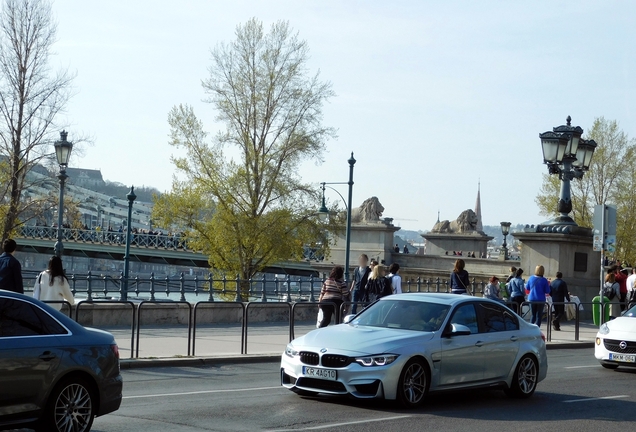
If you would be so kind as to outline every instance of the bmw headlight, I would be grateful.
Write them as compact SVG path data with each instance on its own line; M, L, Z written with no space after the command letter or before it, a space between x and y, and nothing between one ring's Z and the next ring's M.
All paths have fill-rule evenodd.
M599 333L602 335L606 335L609 334L610 330L607 324L605 322L604 325L603 323L599 329Z
M381 355L378 355L361 357L357 357L355 360L357 363L365 367L380 366L385 366L390 364L394 362L398 357L398 355L390 354L385 354Z
M298 353L291 344L286 345L285 354L289 357L293 358L299 355L298 354Z

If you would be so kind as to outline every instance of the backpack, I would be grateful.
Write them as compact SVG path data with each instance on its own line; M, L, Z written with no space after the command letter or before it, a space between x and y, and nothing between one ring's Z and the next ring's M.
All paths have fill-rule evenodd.
M602 290L603 296L608 298L611 302L616 296L616 291L614 290L614 286L616 283L613 284L605 283Z
M394 294L393 293L393 286L392 282L393 280L393 276L389 276L391 277L385 277L385 284L383 292L382 297L386 296Z

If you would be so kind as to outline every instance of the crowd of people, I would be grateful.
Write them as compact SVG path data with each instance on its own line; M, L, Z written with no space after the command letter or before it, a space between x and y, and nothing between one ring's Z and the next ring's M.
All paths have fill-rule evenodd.
M329 276L322 285L319 301L319 317L317 327L326 327L331 323L332 317L344 302L351 302L351 313L356 314L358 305L373 302L382 297L402 293L400 272L400 266L396 262L390 265L387 272L383 264L374 259L370 260L366 254L361 254L358 260L358 266L355 270L351 284L347 284L344 279L344 270L343 266L337 266L332 269Z

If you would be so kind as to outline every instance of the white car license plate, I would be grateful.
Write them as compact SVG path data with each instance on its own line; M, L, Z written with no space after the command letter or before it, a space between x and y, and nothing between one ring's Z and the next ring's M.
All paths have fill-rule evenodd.
M328 369L322 369L311 367L303 366L302 370L303 376L329 380L337 380L337 371Z
M636 355L617 354L611 353L609 355L609 359L611 360L629 363L635 363L636 361Z

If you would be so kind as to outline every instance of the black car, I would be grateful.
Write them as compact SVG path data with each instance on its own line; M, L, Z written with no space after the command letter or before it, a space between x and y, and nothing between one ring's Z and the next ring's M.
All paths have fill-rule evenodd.
M29 427L41 431L62 431L85 432L90 430L94 418L117 410L122 401L122 379L120 372L118 348L112 335L103 331L86 328L49 306L33 298L0 289L0 429L23 427Z

